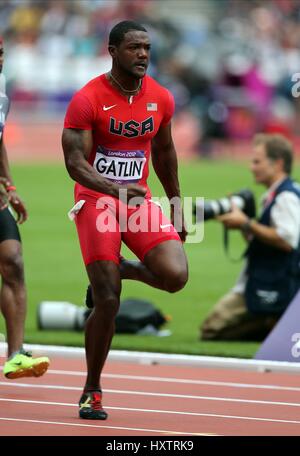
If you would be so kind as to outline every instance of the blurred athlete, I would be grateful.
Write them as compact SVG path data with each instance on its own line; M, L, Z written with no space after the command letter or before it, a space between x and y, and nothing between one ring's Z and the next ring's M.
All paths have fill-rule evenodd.
M48 357L34 358L23 349L24 328L26 313L26 290L24 280L24 272L20 234L15 220L10 210L9 205L13 208L17 215L17 221L21 224L27 220L27 212L24 204L17 194L11 178L3 134L4 126L9 109L9 101L4 91L4 82L0 88L0 173L2 185L0 195L0 273L2 280L2 284L0 292L0 307L5 320L8 352L8 358L2 371L6 377L12 379L23 377L39 376L46 372L49 365ZM2 71L4 56L3 40L0 36L0 77L3 83Z
M150 154L157 175L169 199L180 196L177 172L177 159L171 135L171 119L174 109L174 102L171 94L146 74L150 52L150 40L145 28L133 21L122 21L110 31L108 50L112 58L112 70L94 79L75 94L67 110L62 141L67 171L75 181L75 205L73 209L82 253L91 285L93 311L86 322L85 337L87 376L82 396L79 402L79 417L90 419L107 419L107 413L103 410L100 377L110 346L114 331L114 320L119 308L122 278L139 280L166 291L175 292L183 288L187 280L188 272L186 257L182 245L186 235L181 204L171 207L171 222L162 213L160 207L153 203L147 182ZM122 260L120 266L120 252L121 240L136 254L140 261L133 262ZM138 231L131 221L139 219L146 224L146 229ZM121 194L125 189L128 193L124 200ZM108 220L109 230L105 231L103 227ZM139 196L139 205L131 200ZM124 216L127 230L124 230ZM151 228L156 222L156 230ZM173 225L179 227L178 233Z

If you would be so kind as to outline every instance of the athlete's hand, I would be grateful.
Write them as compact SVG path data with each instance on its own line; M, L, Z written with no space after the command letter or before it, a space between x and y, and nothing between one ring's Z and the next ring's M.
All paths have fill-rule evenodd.
M142 204L146 195L147 191L147 189L139 185L135 184L128 184L128 185L120 187L119 192L119 198L123 203L136 206L136 205L141 204ZM134 201L130 201L134 198L138 198L138 199Z
M25 222L28 218L28 214L25 206L23 202L20 198L15 191L9 191L8 193L8 197L10 205L12 206L15 211L17 215L17 223L21 224Z
M179 236L183 243L185 241L188 233L186 229L185 224L184 216L182 208L178 209L175 211L173 206L171 204L171 221L173 225L177 231Z

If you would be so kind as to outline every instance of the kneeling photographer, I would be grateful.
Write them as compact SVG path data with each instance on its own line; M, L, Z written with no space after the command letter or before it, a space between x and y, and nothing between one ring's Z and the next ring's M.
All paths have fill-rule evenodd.
M279 319L297 292L300 286L300 187L292 181L290 177L293 159L293 152L291 144L281 135L258 134L254 139L251 169L256 182L265 186L267 190L262 199L262 210L258 221L250 218L232 202L232 210L224 215L216 217L227 229L239 229L249 243L245 256L246 262L234 287L224 296L217 303L200 328L200 339L205 340L263 340Z

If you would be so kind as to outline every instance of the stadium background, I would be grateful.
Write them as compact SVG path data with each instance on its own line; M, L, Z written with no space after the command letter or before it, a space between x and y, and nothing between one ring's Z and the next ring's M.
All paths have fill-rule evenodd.
M37 303L46 300L68 301L82 306L87 282L74 227L65 216L73 201L72 184L64 168L60 141L63 118L66 106L73 93L92 77L109 69L110 61L106 53L108 32L117 21L130 18L143 23L149 31L153 45L150 74L171 90L177 100L173 131L180 162L180 176L183 196L219 197L246 186L253 188L258 196L263 189L253 185L248 166L251 136L256 132L280 132L292 139L299 156L300 98L292 96L292 75L300 72L300 6L297 0L200 0L196 1L164 0L116 0L50 1L0 0L0 32L5 38L5 72L8 93L12 103L5 136L14 178L20 194L26 202L31 217L22 228L28 295L28 314L26 328L26 342L77 345L83 345L83 333L70 332L38 331L36 324ZM210 222L205 225L205 237L201 244L186 244L190 267L190 281L181 293L170 295L139 284L124 283L122 297L147 297L173 319L168 325L173 334L163 339L151 336L115 336L112 348L252 357L259 345L255 343L218 343L198 341L198 326L218 297L231 287L241 265L229 262L222 251L222 229L217 223ZM244 245L236 233L232 238L232 253L238 257ZM152 175L153 194L159 196L164 193ZM293 175L299 178L298 163ZM1 319L0 332L5 331Z

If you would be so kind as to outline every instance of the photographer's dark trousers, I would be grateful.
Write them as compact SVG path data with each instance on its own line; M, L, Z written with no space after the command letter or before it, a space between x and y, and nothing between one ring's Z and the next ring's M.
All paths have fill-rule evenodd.
M205 320L200 328L200 340L238 340L263 341L278 321L279 317L255 315L248 312L243 294L230 292L222 297L214 307L212 311Z

